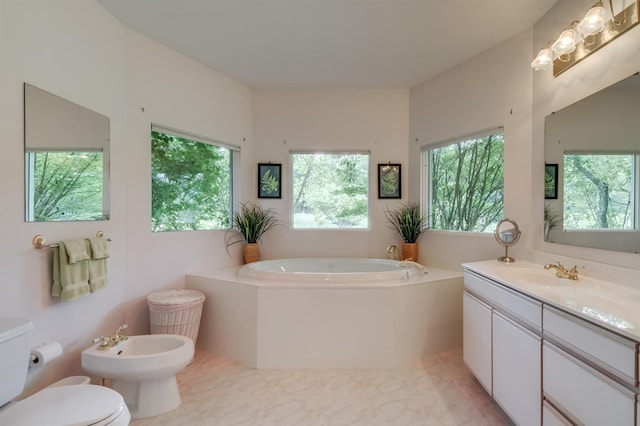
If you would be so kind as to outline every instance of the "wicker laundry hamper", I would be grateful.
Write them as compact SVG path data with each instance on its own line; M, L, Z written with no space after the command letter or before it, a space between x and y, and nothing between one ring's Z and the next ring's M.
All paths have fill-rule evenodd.
M197 339L205 296L200 290L185 289L183 290L170 290L162 291L150 294L147 299L150 312L151 334L177 334L189 337L193 340L194 347Z

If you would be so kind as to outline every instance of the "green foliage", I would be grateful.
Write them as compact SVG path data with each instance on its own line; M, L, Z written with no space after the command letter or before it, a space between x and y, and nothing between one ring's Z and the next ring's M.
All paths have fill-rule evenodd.
M361 154L335 153L301 153L292 155L293 167L293 192L294 226L302 228L363 228L368 226L368 169L369 159L367 155Z
M108 218L108 213L103 212L103 154L99 152L90 152L74 151L72 152L32 152L27 154L32 161L28 162L28 172L33 190L33 221L63 221L94 220Z
M159 132L151 132L152 172L152 231L175 231L205 229L223 229L228 227L231 219L231 153L228 149Z
M432 228L437 229L481 232L494 229L498 221L503 215L503 196L504 178L503 165L504 161L503 134L501 133L431 150L431 192Z
M564 158L564 229L633 229L634 211L633 203L634 197L634 169L637 156L632 154L567 154Z
M242 242L251 243L257 243L267 231L272 229L280 224L273 209L263 209L260 205L253 203L243 203L238 211L234 212L232 222L232 226L226 233L225 237L226 247Z
M395 170L383 170L381 174L381 181L380 183L381 195L385 195L389 196L394 195L398 192L399 181L399 177Z
M270 169L267 169L261 178L261 187L262 191L266 194L270 194L276 192L279 186L279 182L278 178L272 175Z
M395 209L391 210L386 209L384 213L392 228L397 231L405 243L415 243L421 234L428 229L428 216L420 210L418 203L412 202L408 202L403 204Z

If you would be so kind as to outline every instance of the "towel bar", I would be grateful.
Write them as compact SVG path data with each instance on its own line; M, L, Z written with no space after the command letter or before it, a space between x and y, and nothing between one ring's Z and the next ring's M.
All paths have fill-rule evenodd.
M42 234L38 234L33 237L32 242L33 245L35 249L50 248L57 247L60 245L58 244L45 244L46 242L45 238ZM104 238L104 233L103 231L99 231L95 233L97 238L98 237ZM111 238L106 238L106 241L112 241Z

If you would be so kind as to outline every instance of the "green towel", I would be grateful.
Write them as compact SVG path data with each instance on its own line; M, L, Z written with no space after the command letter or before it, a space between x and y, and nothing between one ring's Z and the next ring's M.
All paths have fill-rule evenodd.
M81 261L90 259L87 243L86 239L74 239L63 241L68 257L68 263L73 264Z
M92 238L89 238L89 242L91 253L91 259L101 259L109 257L108 244L107 240L101 237L96 237Z
M68 301L87 296L90 292L89 281L89 261L85 260L74 263L69 263L69 258L64 241L60 242L58 247L54 247L53 256L53 278L52 295L61 298L62 301Z
M107 261L106 257L101 259L94 259L87 261L89 265L89 284L91 292L94 292L101 289L106 287L108 283L107 270Z

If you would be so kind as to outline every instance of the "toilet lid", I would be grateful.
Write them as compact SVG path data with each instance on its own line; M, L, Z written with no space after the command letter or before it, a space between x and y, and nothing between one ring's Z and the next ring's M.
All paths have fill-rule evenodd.
M112 389L96 385L71 385L67 386L57 386L46 388L27 398L16 403L0 415L0 423L8 425L34 426L53 425L83 426L98 424L121 410L124 405L124 401L121 395Z

